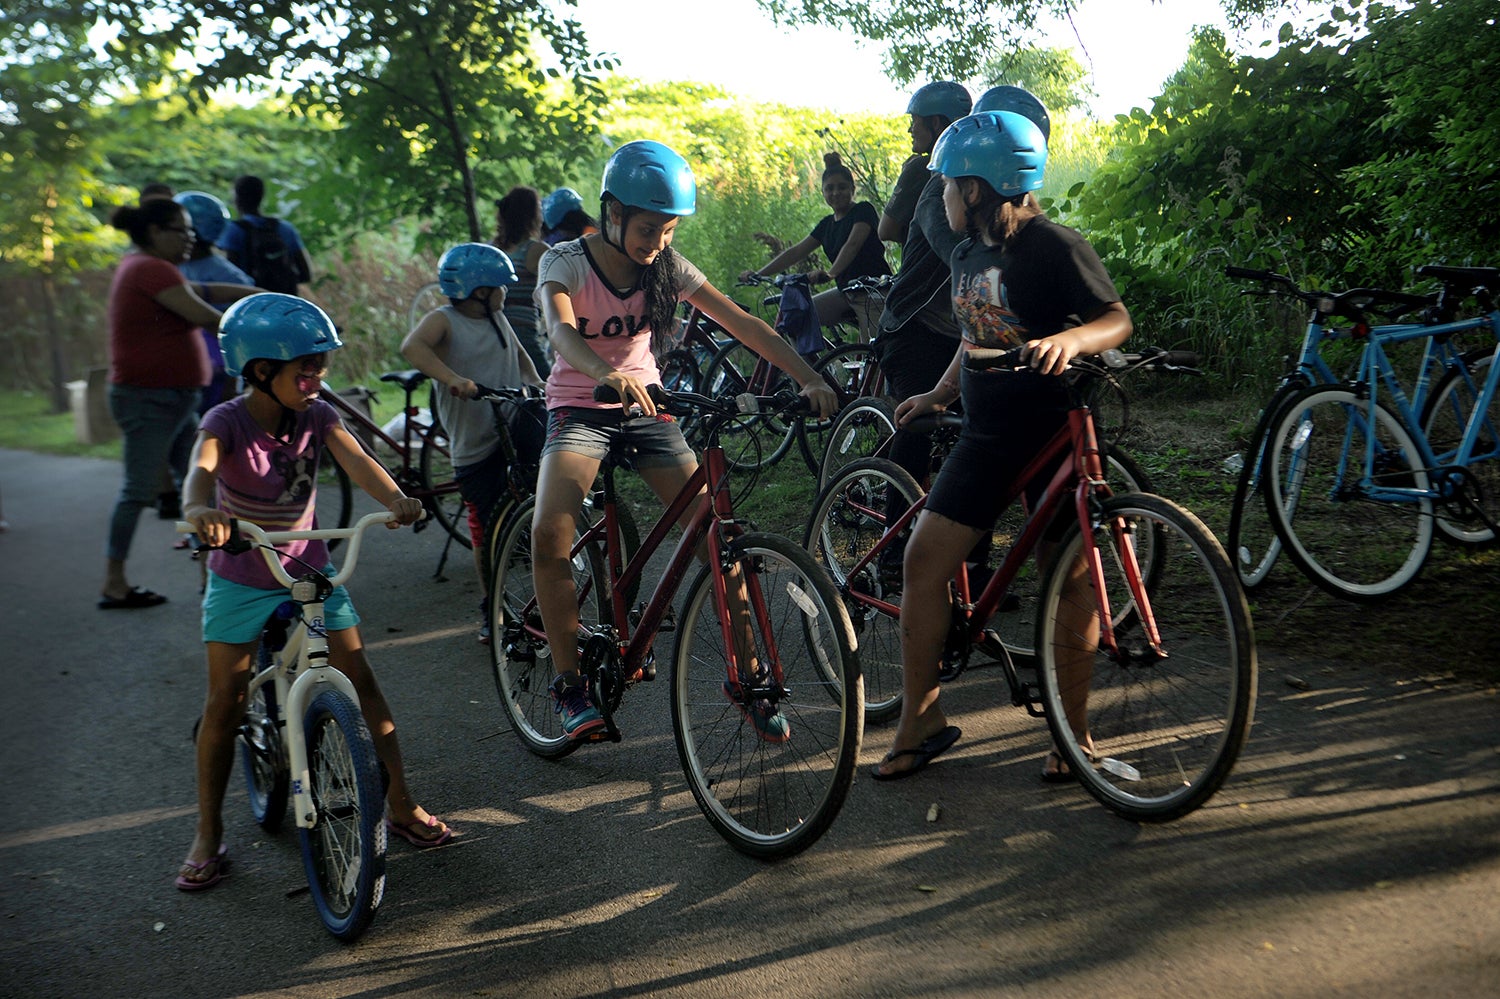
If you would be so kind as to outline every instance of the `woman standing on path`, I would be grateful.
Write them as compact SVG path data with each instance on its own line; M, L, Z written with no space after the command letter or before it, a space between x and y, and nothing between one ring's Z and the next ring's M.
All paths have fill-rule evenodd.
M134 251L125 255L115 271L108 297L110 369L109 408L122 433L124 481L111 516L106 553L106 573L97 606L102 609L136 609L164 604L165 596L130 585L124 568L141 510L156 503L163 464L169 466L178 487L185 476L192 437L182 431L194 421L201 388L209 382L212 370L198 327L217 330L220 313L204 300L207 295L222 301L256 293L256 288L222 284L190 284L176 265L189 255L195 236L185 208L170 199L159 198L117 208L110 223L129 234Z

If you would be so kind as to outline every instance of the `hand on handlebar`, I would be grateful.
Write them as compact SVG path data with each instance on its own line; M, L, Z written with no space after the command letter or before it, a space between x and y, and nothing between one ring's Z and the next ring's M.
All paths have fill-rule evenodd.
M1031 368L1040 374L1057 376L1065 373L1071 361L1079 352L1077 346L1072 337L1065 334L1031 341L1026 344L1025 356Z
M478 395L480 388L473 380L465 378L448 385L448 390L451 395L459 398L472 400Z
M840 407L838 396L834 389L820 378L803 386L799 394L807 400L813 413L820 418L829 418L837 414Z
M638 379L618 371L612 371L599 380L599 385L613 389L627 411L634 406L639 407L642 416L650 417L656 415L657 407L649 392L646 384Z
M410 497L402 496L388 504L388 509L395 519L387 523L387 529L395 529L402 525L415 523L422 518L424 511L421 501Z
M223 546L231 538L231 518L221 510L206 505L192 505L183 510L183 519L191 525L202 546L214 548Z
M948 404L943 401L944 395L936 389L910 397L898 404L894 412L897 427L903 427L912 419L927 414L947 411Z

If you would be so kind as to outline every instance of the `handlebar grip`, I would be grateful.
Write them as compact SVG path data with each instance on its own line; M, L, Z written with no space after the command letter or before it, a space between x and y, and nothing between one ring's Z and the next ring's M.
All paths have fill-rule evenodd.
M1159 357L1164 365L1175 367L1184 367L1195 368L1199 366L1200 358L1198 352L1187 350L1167 350Z
M616 390L606 384L597 384L593 391L593 399L597 402L619 404L621 400ZM663 406L670 401L670 396L662 385L652 383L647 386L648 393L653 401L658 407Z
M1280 276L1268 271L1241 267L1230 265L1225 268L1224 272L1227 277L1240 279L1259 280L1280 280Z
M1008 367L1019 367L1024 365L1024 346L1007 349L981 348L967 351L963 356L962 363L964 367L972 371L978 371Z

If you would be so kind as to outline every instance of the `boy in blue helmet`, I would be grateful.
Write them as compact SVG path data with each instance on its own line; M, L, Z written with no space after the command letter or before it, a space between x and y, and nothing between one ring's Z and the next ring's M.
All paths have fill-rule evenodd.
M972 114L953 123L935 145L929 169L943 177L943 204L952 230L972 233L952 253L950 298L963 338L936 386L897 405L898 425L920 414L944 409L962 398L965 418L960 437L937 476L905 550L902 603L903 703L891 749L872 775L879 781L914 775L958 740L959 729L948 724L939 703L939 659L949 620L949 581L977 542L990 531L1005 506L1007 487L1065 421L1069 398L1061 378L1073 356L1119 347L1133 330L1131 320L1097 254L1078 232L1050 221L1031 196L1043 183L1047 149L1041 128L1020 113L1003 111ZM1098 629L1081 568L1075 570L1058 614L1058 628L1083 637L1086 648ZM1016 371L963 371L960 359L968 349L1024 346L1030 367ZM1088 746L1087 684L1075 683L1063 708L1082 745ZM1054 781L1070 776L1054 752L1044 765L1043 778ZM1058 669L1087 669L1091 649L1083 649Z
M495 427L491 403L471 404L480 384L495 389L529 384L541 390L543 382L503 312L508 287L518 280L509 256L491 244L463 243L446 250L438 265L439 287L452 304L429 312L407 336L400 347L404 357L436 383L435 405L438 418L448 434L455 477L467 508L476 572L483 588L488 582L483 562L484 541L491 519L506 488L510 470ZM479 641L488 644L488 614L483 612Z
M234 304L222 316L219 340L229 374L243 376L251 391L210 410L201 423L184 492L184 517L206 544L220 545L229 539L229 518L251 521L267 531L306 530L315 527L315 490L319 465L326 451L377 502L388 508L402 525L415 522L423 512L420 502L407 496L343 425L335 408L318 398L329 353L342 345L330 319L311 302L285 294L261 293ZM175 882L180 891L201 891L220 883L228 871L229 855L223 840L222 802L233 762L236 735L244 710L252 656L266 621L288 595L261 559L212 551L201 616L208 664L208 691L196 738L198 813L196 835ZM353 682L378 755L389 776L386 822L391 831L420 847L440 845L453 835L446 825L417 805L407 784L392 714L363 650L356 613L345 588L338 587L324 604L330 662ZM330 566L325 542L299 540L283 547L284 558Z
M681 155L657 141L635 141L618 148L607 163L602 184L600 233L555 246L541 260L538 292L545 326L557 357L547 383L549 418L533 521L533 579L546 634L567 637L550 645L556 675L552 692L565 734L577 740L605 725L577 668L578 606L569 557L578 515L605 455L627 449L633 466L664 504L673 499L696 471L697 463L676 422L658 413L646 386L661 383L652 349L672 335L678 303L686 299L797 381L818 416L833 415L837 397L791 345L708 283L699 269L671 249L679 221L696 210L696 179ZM790 738L789 724L776 707L763 700L750 702L740 693L754 681L724 690L762 739L777 743ZM643 416L627 416L622 405L594 402L595 386L610 386L625 405L638 404Z

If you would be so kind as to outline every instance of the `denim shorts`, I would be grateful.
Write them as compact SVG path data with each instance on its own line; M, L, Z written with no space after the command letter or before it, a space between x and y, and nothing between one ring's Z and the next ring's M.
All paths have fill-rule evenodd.
M695 462L695 454L687 444L675 419L664 412L652 417L624 418L622 409L598 409L561 407L549 411L546 442L542 455L558 451L581 454L601 461L610 454L623 467L635 469L675 467Z
M280 604L290 599L289 591L283 588L268 590L230 581L209 571L202 606L202 623L203 641L236 644L247 644L258 640L267 620ZM324 603L324 629L329 632L346 630L360 624L360 618L345 587L339 585ZM323 571L330 576L336 571L330 566Z

